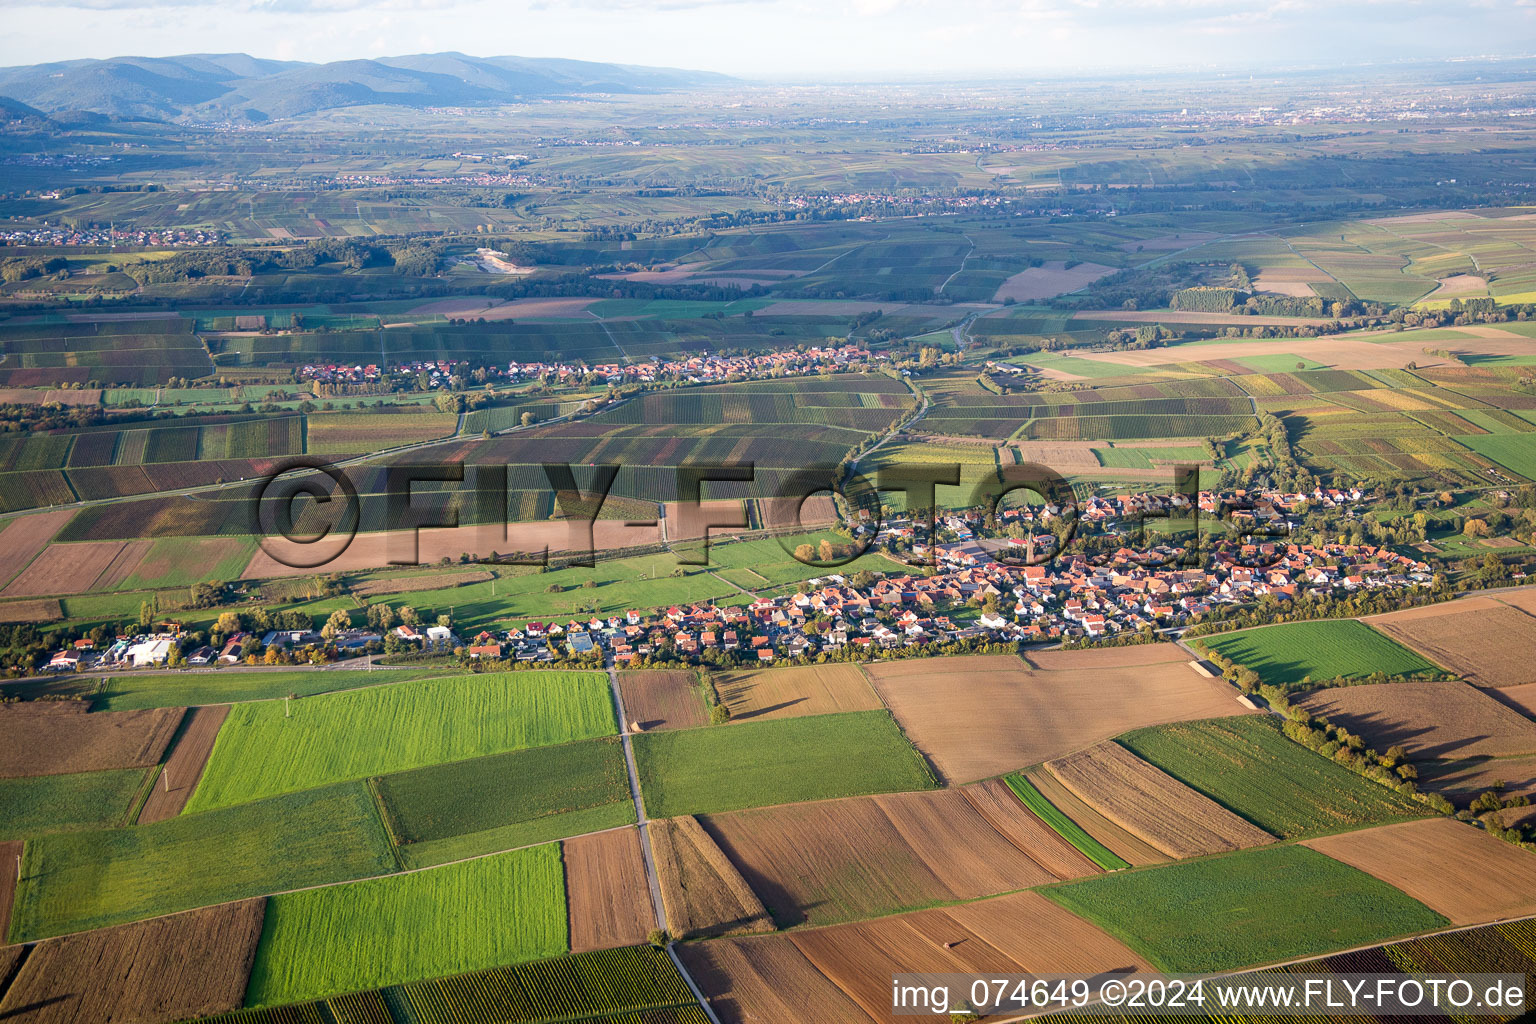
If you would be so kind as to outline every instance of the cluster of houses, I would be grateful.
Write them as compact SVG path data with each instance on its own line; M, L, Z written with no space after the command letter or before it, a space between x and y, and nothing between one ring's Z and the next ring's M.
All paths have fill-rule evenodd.
M0 244L12 246L112 246L116 245L184 247L222 244L219 232L192 228L155 230L133 230L110 228L78 228L45 226L41 227L0 231ZM43 196L43 198L57 198L56 194Z
M486 378L518 382L547 379L561 385L575 385L594 375L610 385L675 381L699 384L741 379L816 373L844 369L853 365L887 357L850 343L842 346L731 356L708 354L667 361L654 356L648 361L631 364L516 362L485 368ZM307 363L296 369L301 379L334 383L375 384L386 376L377 364ZM447 361L415 361L392 366L389 374L419 379L425 376L433 389L448 388L457 365Z
M609 655L621 666L661 656L696 660L713 654L731 661L767 662L862 650L875 657L880 651L929 645L1056 642L1183 627L1220 605L1240 606L1267 596L1344 595L1364 590L1405 590L1433 585L1430 564L1374 544L1297 544L1284 535L1298 526L1301 507L1350 507L1365 499L1359 491L1319 488L1309 493L1139 494L1087 499L1074 514L1105 529L1098 553L1057 553L1058 533L1046 531L1070 511L1056 506L1006 510L989 522L976 510L942 516L931 535L924 524L899 519L864 530L878 541L929 562L930 570L827 575L807 581L799 591L726 606L702 603L561 621L531 620L518 628L461 639L447 626L398 625L389 644L436 652L463 649L468 657L540 662ZM1189 565L1185 549L1169 544L1133 547L1112 544L1135 514L1188 513L1193 502L1206 514L1253 519L1275 527L1270 539L1214 551ZM100 656L101 667L163 664L180 635L167 623L165 632L120 639ZM306 630L271 631L259 639L263 648L333 647L340 653L360 651L387 638L376 631L350 628L327 639ZM191 664L241 661L249 639L242 635L185 654ZM49 668L73 671L89 653L89 640L57 654Z
M95 644L90 638L82 638L52 655L47 666L49 671L72 672L85 668L134 668L164 665L170 660L172 649L180 650L181 627L172 623L163 623L153 631L118 637L104 649L98 651Z
M1036 643L1105 638L1142 630L1179 628L1220 605L1243 606L1269 594L1285 600L1305 594L1345 595L1359 590L1428 588L1434 581L1429 564L1375 545L1298 544L1282 538L1218 552L1199 566L1180 565L1181 548L1167 545L1052 558L1058 537L1027 530L1000 543L981 538L982 516L970 512L940 519L940 539L913 541L911 552L934 563L935 573L884 573L862 587L837 573L809 581L795 594L761 597L738 607L705 603L563 621L534 621L504 633L481 632L466 650L471 657L545 661L605 651L621 666L665 653L694 659L708 652L764 663L862 648L874 655L881 649L962 643ZM1300 506L1347 506L1365 499L1360 491L1320 488L1308 494L1203 493L1193 500L1208 514L1269 521L1284 533L1297 526ZM1087 501L1076 513L1102 524L1192 503L1186 495L1129 495ZM1006 510L997 518L1003 525L1036 522L1046 526L1066 511L1047 506L1032 510ZM880 541L925 536L923 526L898 519L878 529Z

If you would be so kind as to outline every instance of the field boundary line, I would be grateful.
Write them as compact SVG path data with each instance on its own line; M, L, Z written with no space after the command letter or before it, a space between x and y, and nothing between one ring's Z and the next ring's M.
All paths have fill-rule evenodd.
M1493 921L1451 927L1401 936L1379 942L1342 949L1331 952L1258 965L1237 970L1209 975L1214 979L1238 978L1280 968L1322 961L1334 957L1382 948L1404 942L1437 937L1501 925L1521 922L1536 919L1536 914L1505 918L1500 918ZM1020 1021L1033 1020L1060 1010L1041 1010L1037 1012L996 1019L995 1024L1015 1024Z
M609 654L606 666L616 712L619 718L620 736L625 758L626 768L636 815L638 836L655 921L664 934L665 951L680 976L688 987L711 1024L722 1024L676 953L670 935L666 933L668 924L648 829L649 823L645 811L630 734L625 717L622 693L618 680L616 664Z

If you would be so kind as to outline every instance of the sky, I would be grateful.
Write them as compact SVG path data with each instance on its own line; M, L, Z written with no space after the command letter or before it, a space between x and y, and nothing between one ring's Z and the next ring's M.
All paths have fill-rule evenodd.
M0 0L0 65L18 65L84 57L229 52L314 62L453 50L481 56L561 57L711 70L759 80L834 81L1023 77L1077 71L1340 65L1414 58L1527 55L1536 51L1536 0L1036 0L393 0Z

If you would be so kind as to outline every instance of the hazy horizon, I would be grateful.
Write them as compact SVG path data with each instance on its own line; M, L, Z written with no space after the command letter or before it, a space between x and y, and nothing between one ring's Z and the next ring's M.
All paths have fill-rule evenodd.
M537 1L514 6L470 0L251 0L217 11L188 0L66 0L54 4L0 0L10 30L0 44L0 64L15 66L76 59L237 52L265 58L323 62L451 51L482 56L512 54L715 71L757 81L843 82L991 80L1071 73L1278 70L1288 67L1333 67L1405 61L1529 56L1536 31L1536 0L1442 8L1416 2L1294 0L1279 4L1249 0L1020 0L967 0L942 5L921 0L859 0L813 5L797 0L682 0L650 8L627 0L595 0L563 6Z

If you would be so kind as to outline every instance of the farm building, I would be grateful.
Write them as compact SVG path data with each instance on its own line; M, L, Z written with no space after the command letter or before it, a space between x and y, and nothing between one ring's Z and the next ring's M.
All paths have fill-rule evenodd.
M126 653L127 660L135 667L139 667L165 663L168 659L173 640L165 637L157 637L144 640L129 647Z

